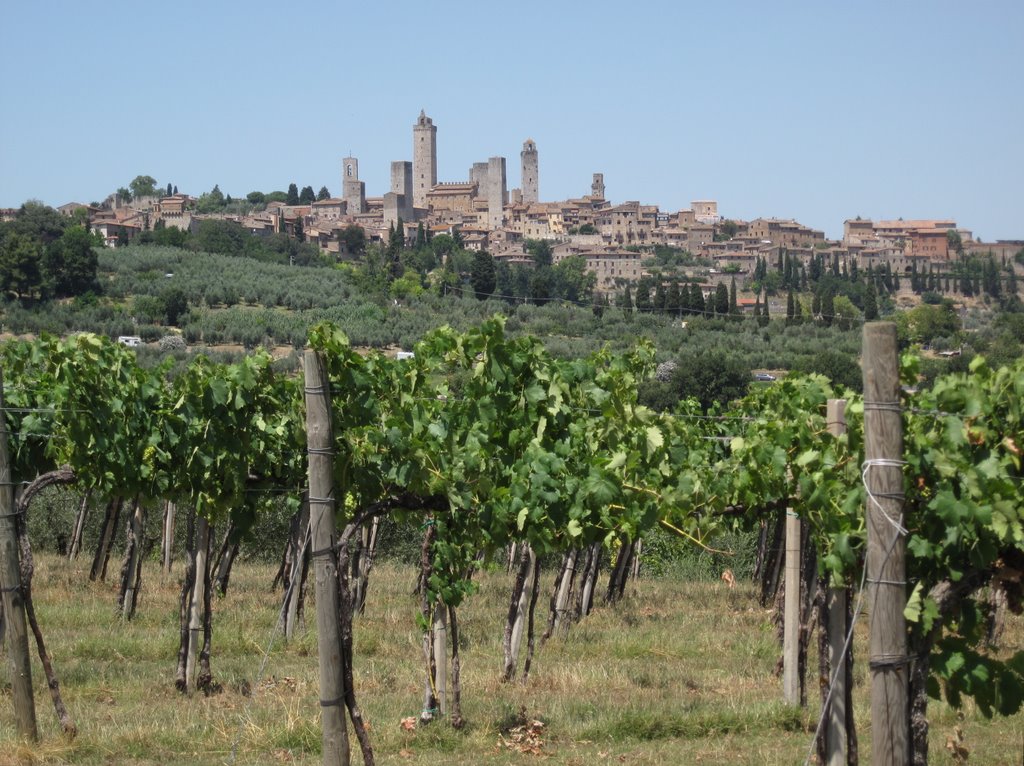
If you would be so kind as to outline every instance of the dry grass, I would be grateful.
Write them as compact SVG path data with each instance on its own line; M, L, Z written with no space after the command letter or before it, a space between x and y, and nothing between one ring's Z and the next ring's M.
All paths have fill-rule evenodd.
M565 637L540 648L529 684L500 684L502 618L510 582L503 573L484 573L479 590L461 610L464 710L470 725L458 733L442 722L409 733L400 727L402 717L418 715L421 698L421 667L410 571L383 564L374 574L366 614L356 625L357 692L371 726L378 762L385 764L512 764L540 758L557 764L801 764L809 746L817 703L805 712L782 706L780 681L772 675L778 651L767 612L757 607L750 588L727 589L724 584L644 580L618 611L600 609ZM42 737L38 745L17 743L8 691L0 702L0 763L162 764L319 764L320 743L316 648L312 614L306 632L290 645L275 640L263 677L257 677L274 625L280 593L269 591L270 567L240 566L228 597L215 602L213 670L224 691L209 697L184 698L173 689L177 634L177 579L162 580L154 563L147 564L138 618L127 625L114 616L115 586L87 582L87 563L40 557L36 580L36 605L80 736L70 743L60 736L39 667L35 668L36 697ZM1024 717L987 721L969 709L962 724L971 764L1020 764ZM524 708L529 719L542 720L540 756L502 746ZM959 721L946 706L932 703L932 763L952 763L943 745ZM869 753L867 693L862 662L857 667L857 707L862 753ZM1022 648L1024 627L1016 621L1007 630L1008 649Z

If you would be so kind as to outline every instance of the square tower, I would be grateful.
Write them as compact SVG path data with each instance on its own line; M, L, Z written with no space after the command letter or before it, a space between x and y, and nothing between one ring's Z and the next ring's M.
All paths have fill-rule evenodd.
M413 218L412 208L413 190L413 176L412 163L408 161L392 161L391 166L391 192L399 196L398 209L398 214L402 217L404 222L411 222Z
M488 206L488 228L493 230L502 228L504 221L504 207L507 201L506 166L506 159L502 157L493 157L488 160L487 191L486 197Z
M603 173L594 173L591 188L591 197L595 199L604 200L605 198L605 187Z
M471 167L469 177L469 182L477 184L478 194L482 195L486 195L489 162L475 162Z
M528 139L524 142L521 154L521 180L522 202L527 204L539 202L539 170L538 151L535 143L532 139Z
M358 169L358 160L353 157L347 157L342 160L342 198L346 201L347 215L357 215L366 212L365 197L365 184L359 180Z
M437 182L436 127L422 109L420 115L413 129L413 207L427 209L427 194Z

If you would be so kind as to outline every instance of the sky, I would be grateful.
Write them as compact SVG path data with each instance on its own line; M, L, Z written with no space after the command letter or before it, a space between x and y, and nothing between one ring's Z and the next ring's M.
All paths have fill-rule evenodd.
M225 194L324 186L340 197L342 157L355 155L369 197L389 191L391 160L412 160L412 127L422 108L436 125L439 181L464 181L473 162L506 156L509 188L519 186L521 143L531 137L538 145L542 202L587 195L594 172L604 173L607 198L616 203L634 199L672 213L699 199L716 199L723 217L789 217L840 238L845 218L952 218L986 240L1024 238L1024 1L961 2L729 0L644 2L455 2L282 2L183 0L167 3L4 0L0 17L0 70L5 73L0 111L0 208L37 198L50 205L100 200L142 174L196 196L218 185Z

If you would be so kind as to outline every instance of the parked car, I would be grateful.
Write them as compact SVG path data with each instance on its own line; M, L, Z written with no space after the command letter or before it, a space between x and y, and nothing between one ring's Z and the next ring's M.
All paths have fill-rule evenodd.
M775 376L768 373L760 373L755 373L755 380L760 381L768 382L777 380Z

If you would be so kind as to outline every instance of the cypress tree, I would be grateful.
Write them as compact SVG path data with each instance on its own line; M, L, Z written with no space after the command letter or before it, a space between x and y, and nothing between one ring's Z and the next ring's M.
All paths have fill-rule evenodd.
M642 279L638 282L635 301L635 306L638 312L641 312L650 310L650 297L649 284L646 279Z
M666 307L666 292L663 284L660 280L656 286L653 302L653 307L656 312L664 311Z
M720 283L716 286L715 293L715 313L723 316L729 314L729 292L724 283Z
M869 284L865 290L864 303L864 317L865 321L873 321L878 319L877 295L873 284Z
M680 289L678 281L673 281L669 286L665 296L665 310L672 315L679 315L681 307L681 300Z
M705 301L702 289L698 283L692 282L690 285L690 307L693 312L703 312L705 308Z
M794 324L795 308L795 298L792 289L789 289L787 297L786 321L788 327Z
M730 314L734 315L738 315L739 312L737 300L737 290L735 277L732 276L729 289L729 300L728 309Z
M624 290L620 295L618 301L619 308L620 306L627 315L632 315L633 305L630 286L627 282Z
M821 301L821 307L822 321L825 326L831 326L833 322L835 312L834 307L833 296L831 290L826 290L823 295Z

